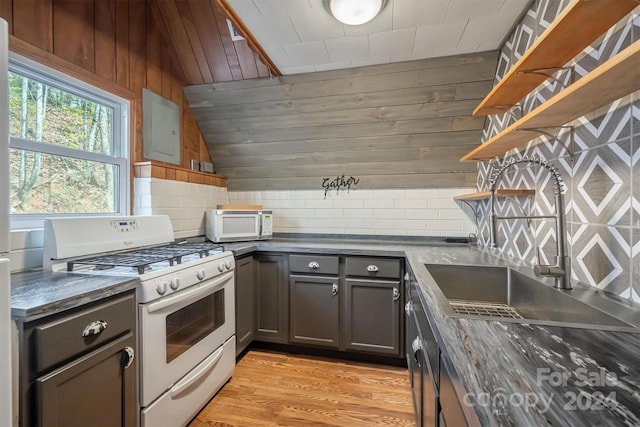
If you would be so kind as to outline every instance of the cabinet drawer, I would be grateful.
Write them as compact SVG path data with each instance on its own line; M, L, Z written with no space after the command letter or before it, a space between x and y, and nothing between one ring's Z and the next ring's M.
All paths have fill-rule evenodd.
M346 275L349 276L373 277L386 278L400 278L401 272L401 260L396 258L366 257L346 257Z
M305 273L314 273L328 275L337 275L339 270L339 256L305 255L290 255L289 261L290 271L292 272Z
M108 302L79 310L50 322L34 327L34 347L36 370L40 372L59 363L95 348L135 329L135 298L133 294L127 296L114 299ZM101 321L107 326L99 333L100 328L95 328L96 334L83 337L83 332L95 322Z

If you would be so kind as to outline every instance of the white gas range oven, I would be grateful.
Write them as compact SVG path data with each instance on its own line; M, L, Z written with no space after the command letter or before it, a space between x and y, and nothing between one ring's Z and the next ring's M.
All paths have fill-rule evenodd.
M137 292L138 304L138 336L140 364L140 394L141 422L142 426L185 425L231 377L235 367L235 348L234 259L232 253L223 251L219 245L208 241L175 243L173 229L168 216L56 218L45 220L43 261L45 269L83 274L119 275L140 278Z

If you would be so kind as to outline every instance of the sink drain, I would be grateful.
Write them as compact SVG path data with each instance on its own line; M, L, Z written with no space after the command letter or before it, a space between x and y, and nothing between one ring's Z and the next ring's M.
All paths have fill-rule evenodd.
M523 317L513 308L505 304L497 303L482 303L474 301L456 300L450 300L449 302L455 313L460 315L469 316L475 316L492 317L516 319L523 319Z

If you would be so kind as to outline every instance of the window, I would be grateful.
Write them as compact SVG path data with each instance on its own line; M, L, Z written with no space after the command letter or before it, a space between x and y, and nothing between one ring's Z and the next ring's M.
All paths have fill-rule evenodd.
M42 225L43 218L52 216L87 215L128 215L129 185L128 146L128 101L27 59L11 54L9 62L9 122L10 144L10 207L12 228L37 227Z

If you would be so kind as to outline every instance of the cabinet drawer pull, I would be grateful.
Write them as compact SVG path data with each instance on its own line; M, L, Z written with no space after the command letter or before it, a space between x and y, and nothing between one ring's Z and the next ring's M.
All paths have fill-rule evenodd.
M338 285L335 283L333 283L332 286L332 296L336 296L338 294L339 290Z
M88 325L85 328L82 334L82 337L88 337L98 335L107 328L108 325L107 322L101 320L97 320L92 322Z
M400 292L398 288L396 287L394 287L393 290L393 301L397 301L400 297Z
M123 361L124 369L126 369L130 367L133 362L135 357L135 353L132 347L126 346L123 350Z
M308 268L315 270L319 269L320 267L319 263L316 261L312 261L308 264Z
M371 273L374 273L379 271L379 269L377 265L372 265L374 264L367 266L367 271Z

